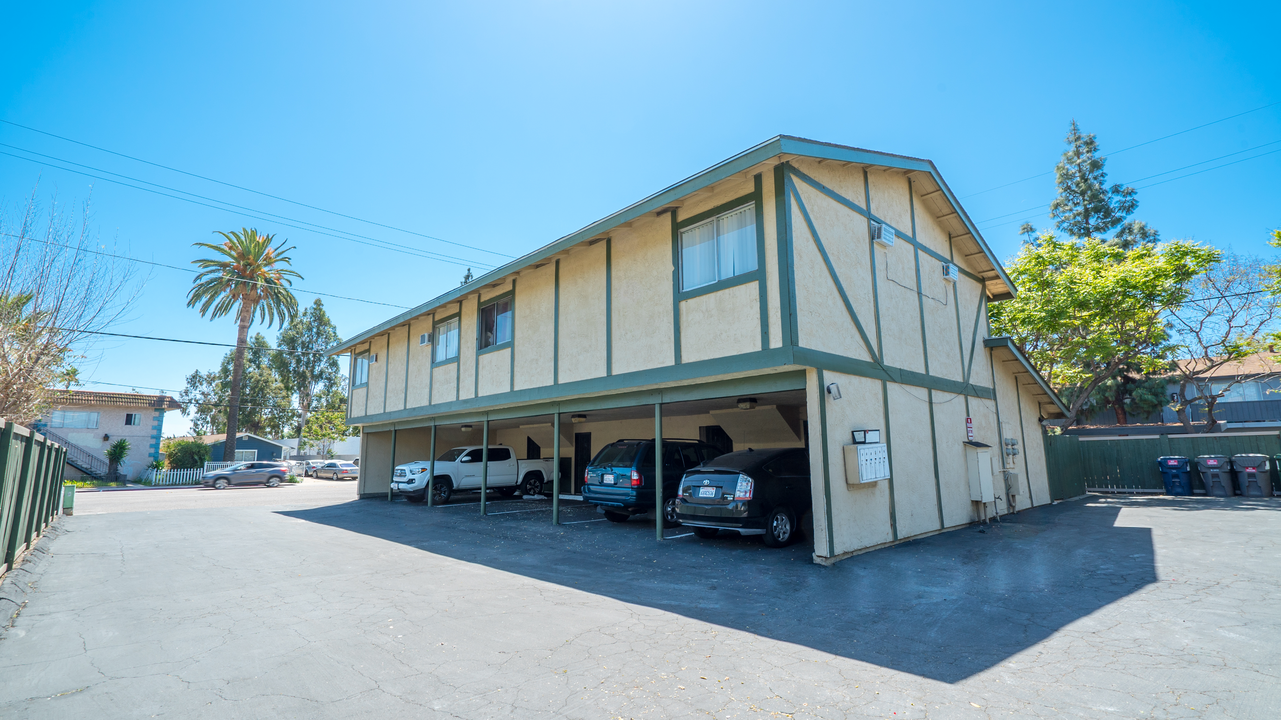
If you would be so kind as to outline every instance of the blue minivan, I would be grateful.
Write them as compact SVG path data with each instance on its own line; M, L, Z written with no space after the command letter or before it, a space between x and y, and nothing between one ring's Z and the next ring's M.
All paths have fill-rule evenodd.
M654 441L650 439L624 439L608 444L598 452L586 469L582 489L583 500L597 505L602 509L606 518L613 522L625 522L632 516L653 511L655 504L655 484ZM666 524L676 525L676 492L684 472L723 454L718 448L699 440L664 439L663 444L663 519Z

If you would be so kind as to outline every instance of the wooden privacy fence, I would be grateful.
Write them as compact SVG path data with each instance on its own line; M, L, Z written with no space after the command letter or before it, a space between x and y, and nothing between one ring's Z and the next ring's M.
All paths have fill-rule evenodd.
M61 509L63 465L66 459L66 448L25 427L0 418L0 554L0 576L17 565Z
M1163 456L1183 456L1193 460L1200 455L1233 455L1245 453L1263 454L1271 458L1281 453L1281 434L1275 432L1144 436L1100 437L1069 435L1051 435L1046 437L1047 467L1052 496L1055 500L1079 496L1089 490L1103 490L1141 492L1164 491L1164 486L1156 458ZM1192 486L1195 492L1204 490L1194 466Z

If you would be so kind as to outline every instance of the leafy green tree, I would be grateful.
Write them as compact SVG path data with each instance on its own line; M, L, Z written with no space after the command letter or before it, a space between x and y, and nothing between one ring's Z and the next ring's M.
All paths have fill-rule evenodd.
M1148 417L1159 412L1168 404L1167 387L1171 380L1167 375L1144 375L1132 369L1123 369L1119 374L1101 383L1090 402L1090 407L1100 410L1113 410L1117 425L1128 425L1128 416Z
M274 353L272 363L286 391L295 398L299 414L297 425L297 437L301 439L316 395L341 385L343 379L337 359L327 355L326 351L342 339L324 309L322 301L317 297L310 308L301 313L281 331L277 341L277 348L290 351Z
M165 463L169 469L186 469L203 467L209 459L210 449L205 443L195 440L181 440L172 438L165 440L160 449L165 455Z
M309 418L303 435L302 444L311 449L315 449L317 454L327 457L332 457L332 448L335 443L354 435L351 428L347 424L344 412L337 410L325 410L321 409L314 412Z
M291 398L272 363L273 352L262 333L256 333L243 351L241 386L237 413L240 425L237 432L247 432L268 437L280 437L293 426L296 414L291 405ZM225 355L218 369L206 372L194 371L187 379L187 384L180 396L184 415L192 417L193 433L202 435L228 432L232 382L237 351L231 351Z
M117 476L119 466L129 454L130 450L130 444L128 440L122 438L112 443L105 452L106 457L108 461L108 479L114 481Z
M271 327L277 320L286 325L297 312L297 300L289 289L293 278L301 279L301 275L287 267L292 263L287 253L295 247L284 247L284 240L273 247L274 235L260 234L254 229L243 228L240 232L218 232L224 239L223 244L197 243L193 245L215 253L214 257L192 261L203 270L196 277L188 294L188 307L198 307L200 314L214 320L235 312L238 329L228 396L227 431L223 461L234 462L236 437L240 429L239 418L241 386L249 328L255 318Z
M1013 337L1054 386L1070 397L1068 424L1074 423L1099 386L1128 367L1147 375L1165 371L1172 349L1165 315L1189 297L1189 282L1219 259L1218 250L1187 242L1173 242L1158 246L1144 245L1127 251L1096 239L1064 241L1046 233L1037 245L1026 245L1006 269L1019 290L1016 298L992 305L989 312L994 333Z
M1051 215L1059 231L1073 238L1102 238L1115 229L1122 228L1110 242L1127 250L1142 244L1153 244L1160 238L1157 231L1138 221L1125 222L1138 206L1135 189L1118 184L1107 187L1106 158L1098 154L1096 135L1082 133L1073 119L1065 141L1068 146L1055 170L1058 195L1051 205ZM1026 225L1019 231L1026 235L1030 226Z

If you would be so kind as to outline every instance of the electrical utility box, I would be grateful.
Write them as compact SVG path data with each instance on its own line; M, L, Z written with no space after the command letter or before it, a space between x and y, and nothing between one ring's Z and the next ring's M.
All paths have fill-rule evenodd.
M984 443L973 441L964 442L971 498L972 501L986 503L995 501L993 480L991 447Z
M863 444L843 446L846 481L848 485L860 485L890 479L890 469L888 451L886 443L865 443Z

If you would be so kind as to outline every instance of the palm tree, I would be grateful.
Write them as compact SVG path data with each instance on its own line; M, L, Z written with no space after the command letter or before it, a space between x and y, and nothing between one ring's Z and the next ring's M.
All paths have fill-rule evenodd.
M273 247L274 235L260 234L254 229L243 228L240 232L217 232L226 239L222 244L198 243L193 245L216 253L215 258L192 261L204 271L197 275L188 296L188 307L199 307L200 314L214 320L235 312L238 324L238 332L227 412L227 431L223 457L224 462L234 462L240 400L240 389L249 328L256 316L270 327L279 320L282 326L291 321L297 311L297 300L289 289L293 278L303 279L295 270L282 267L293 264L287 255L294 247L284 247L284 241Z

